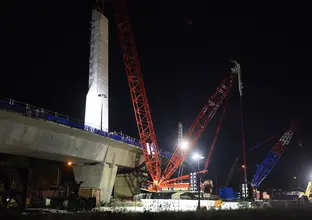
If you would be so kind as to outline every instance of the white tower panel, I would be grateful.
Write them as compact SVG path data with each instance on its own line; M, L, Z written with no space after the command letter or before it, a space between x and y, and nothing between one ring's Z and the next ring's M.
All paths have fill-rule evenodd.
M97 10L93 10L92 14L90 44L90 58L89 81L89 90L86 98L85 119L85 124L101 130L101 115L102 117L102 129L107 132L109 128L109 87L108 64L108 20L101 12Z

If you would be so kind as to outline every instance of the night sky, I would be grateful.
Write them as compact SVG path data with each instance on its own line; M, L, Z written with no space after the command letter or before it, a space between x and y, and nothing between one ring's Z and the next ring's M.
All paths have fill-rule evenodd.
M222 2L214 3L207 1L175 1L130 1L128 6L152 116L160 148L172 152L177 138L177 125L180 120L183 124L185 132L222 79L227 77L232 66L230 61L234 59L241 63L244 86L244 109L246 141L246 147L250 148L273 135L281 136L288 127L291 118L296 118L300 123L300 130L295 136L279 163L264 183L263 187L291 187L295 185L292 177L297 176L298 185L305 187L312 168L312 164L309 160L312 155L310 131L311 124L310 67L311 35L308 31L308 23L303 11L292 9L292 13L288 13L292 6L280 5L239 4ZM65 114L83 121L86 94L88 87L90 19L93 1L57 1L16 1L5 4L0 15L1 37L1 73L0 96L11 98ZM138 138L137 129L111 5L107 2L105 12L110 21L109 51L110 55L110 128ZM231 166L236 156L241 156L241 137L239 111L239 95L236 87L232 95L226 117L213 155L210 176L215 178L217 172L219 184L224 184ZM251 179L257 165L275 142L271 141L248 155L248 179ZM197 150L207 155L220 115L220 111L207 128L198 143ZM237 182L242 173L238 168L232 181ZM302 140L303 147L298 146L298 140Z

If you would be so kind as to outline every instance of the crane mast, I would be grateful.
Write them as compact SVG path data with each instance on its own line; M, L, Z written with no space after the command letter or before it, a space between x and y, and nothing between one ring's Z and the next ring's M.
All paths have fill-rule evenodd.
M129 17L127 11L126 0L120 0L115 2L114 14L117 25L119 38L123 56L125 68L128 80L133 107L136 120L146 166L152 178L153 182L157 184L161 177L161 164L155 131L153 125L152 119L145 89L141 71L133 33Z

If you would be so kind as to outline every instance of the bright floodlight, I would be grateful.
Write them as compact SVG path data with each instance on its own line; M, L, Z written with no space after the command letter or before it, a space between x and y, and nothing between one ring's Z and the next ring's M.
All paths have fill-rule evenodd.
M182 150L184 150L188 148L189 146L189 145L188 141L184 140L182 140L179 145Z
M193 159L196 160L202 159L205 158L201 155L197 153L196 152L193 156Z

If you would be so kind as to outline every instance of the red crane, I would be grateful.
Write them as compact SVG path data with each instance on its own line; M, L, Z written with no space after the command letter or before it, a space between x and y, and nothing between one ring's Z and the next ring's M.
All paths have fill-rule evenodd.
M161 164L157 142L147 98L135 43L130 21L127 11L126 4L126 0L120 0L116 2L114 12L118 30L118 33L122 50L125 67L134 111L143 152L144 157L147 168L153 181L151 186L149 188L157 192L163 184L164 185L173 181L169 179L177 169L185 160L191 149L194 148L199 138L209 122L214 116L223 102L227 97L233 85L235 77L237 74L237 68L232 69L230 76L222 82L207 102L194 121L185 137L187 138L190 144L188 151L182 151L178 147L170 160L163 174L161 172Z
M176 149L169 162L168 163L163 175L163 179L167 180L170 178L180 165L180 164L184 162L187 156L190 152L196 145L199 138L203 132L209 122L214 116L218 110L220 106L227 97L233 85L234 79L236 77L237 73L234 69L231 74L227 79L223 80L219 86L213 94L208 100L208 101L202 109L191 126L184 138L190 143L189 149L185 151L178 147Z
M201 173L206 173L208 172L208 168L213 152L215 144L216 144L217 138L219 134L225 115L227 107L228 106L230 93L229 92L225 105L223 109L222 115L219 122L213 141L209 149L210 149L208 155L205 165L204 169L199 172ZM190 187L190 183L179 183L177 184L174 182L190 178L190 174L186 174L188 175L181 176L177 178L172 179L161 182L160 187L161 188L171 188L175 187L180 188L188 188ZM232 69L235 71L238 69ZM148 188L151 190L152 188L153 187ZM233 84L235 82L234 80Z
M131 25L127 11L126 4L126 0L118 1L118 4L114 9L114 13L117 24L118 32L127 76L136 120L141 143L146 166L151 176L152 180L156 183L161 177L161 164L155 132L148 103L146 92L143 80L139 61Z

